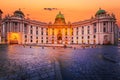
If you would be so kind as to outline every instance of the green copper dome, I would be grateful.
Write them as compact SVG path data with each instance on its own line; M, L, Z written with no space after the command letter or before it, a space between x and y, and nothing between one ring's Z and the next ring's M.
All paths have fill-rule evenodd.
M63 13L62 15L60 11L59 14L57 14L56 18L64 18L64 17Z
M96 15L105 14L106 12L106 11L100 8L96 13Z
M25 16L23 12L19 9L20 10L16 10L14 13L14 15L20 17L24 17Z
M66 23L65 20L63 13L62 15L61 12L59 12L56 16L55 20L55 24L65 24Z

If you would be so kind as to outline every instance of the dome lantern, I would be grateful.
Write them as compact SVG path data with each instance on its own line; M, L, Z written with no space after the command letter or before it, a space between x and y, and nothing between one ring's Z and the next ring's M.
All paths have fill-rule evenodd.
M57 18L64 18L64 16L65 15L61 14L60 10L56 17Z

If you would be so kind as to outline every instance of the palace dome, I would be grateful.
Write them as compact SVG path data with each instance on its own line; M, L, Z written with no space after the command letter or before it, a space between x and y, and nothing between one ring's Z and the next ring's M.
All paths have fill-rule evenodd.
M23 12L19 9L20 10L16 10L14 13L15 16L23 18L25 16Z
M1 9L0 8L0 13L3 13Z
M61 12L59 12L56 16L55 20L55 24L65 24L66 23L65 20L63 13L62 15Z
M96 13L95 15L99 15L107 13L106 12L106 11L100 8L99 9Z
M56 16L56 18L64 18L64 17L63 13L62 15L60 11Z

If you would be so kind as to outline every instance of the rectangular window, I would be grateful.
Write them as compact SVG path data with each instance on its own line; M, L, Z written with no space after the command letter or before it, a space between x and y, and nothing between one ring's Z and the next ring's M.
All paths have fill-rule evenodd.
M82 38L83 39L84 39L83 35Z
M90 34L90 30L88 30L88 34Z
M46 35L48 35L48 28L46 28Z
M54 35L54 28L52 28L52 35Z
M76 35L78 35L78 31L76 31Z
M31 24L31 30L33 28Z
M88 26L88 30L90 27L91 26Z
M41 31L41 35L43 35L43 31Z
M25 38L27 38L27 35L25 35Z
M45 42L48 43L48 40Z
M111 33L112 31L112 21L111 23Z
M77 31L79 29L77 26Z
M35 38L38 39L38 37Z
M43 43L43 40L41 40L41 43Z
M51 37L54 39L54 36Z
M73 36L73 31L72 34Z
M67 35L67 32L65 32L65 35Z
M106 23L106 22L104 22L103 24L105 27Z
M38 43L38 40L36 40L36 43Z
M67 32L67 28L65 28L66 30Z
M76 35L78 35L79 29L77 26L76 31Z
M38 27L36 27L36 30L38 30Z
M36 35L38 35L38 31L36 31Z
M27 34L27 26L24 26L24 33Z
M27 42L27 40L24 41Z
M52 32L52 35L54 35L54 32Z
M34 33L32 32L34 31L30 30L30 34Z
M48 35L48 32L46 32L46 35Z
M72 32L71 32L73 36L73 27L72 29Z
M82 36L84 34L84 30L82 30Z
M43 28L41 28L41 35L43 35Z
M88 40L90 37L91 36L88 36Z
M94 33L98 32L97 31L95 25L94 28Z
M82 26L82 29L84 29L84 26Z
M72 42L73 44L73 39Z
M88 26L88 31L87 31L89 35L90 33L90 26Z
M43 31L43 28L40 29Z
M103 31L104 32L106 32L106 28L104 26Z
M79 30L77 26L76 31L76 35L78 35L78 32Z
M82 36L84 33L84 27L82 25Z
M96 26L96 23L93 23L93 26Z
M67 28L65 28L65 35L67 35Z

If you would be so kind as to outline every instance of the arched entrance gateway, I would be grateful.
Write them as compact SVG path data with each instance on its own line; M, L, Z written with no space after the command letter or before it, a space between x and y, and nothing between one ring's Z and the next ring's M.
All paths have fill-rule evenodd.
M65 25L66 24L65 19L63 13L62 15L60 11L58 15L57 13L54 24L56 26L57 38L57 44L63 44L63 40L62 36L64 36L64 35L63 32L64 34L63 28L65 28L64 24Z
M62 44L62 35L60 30L57 36L57 42L58 44Z

